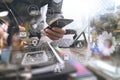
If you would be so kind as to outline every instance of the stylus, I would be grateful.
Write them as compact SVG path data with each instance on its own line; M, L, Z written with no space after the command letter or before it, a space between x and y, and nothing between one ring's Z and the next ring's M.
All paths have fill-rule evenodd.
M51 45L49 42L47 42L49 46L58 60L60 63L64 64L64 61L60 58L58 54L55 50Z

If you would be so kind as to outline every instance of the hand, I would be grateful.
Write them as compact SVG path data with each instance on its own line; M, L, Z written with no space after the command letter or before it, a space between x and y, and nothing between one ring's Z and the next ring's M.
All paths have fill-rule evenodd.
M44 30L45 34L52 40L57 40L61 38L62 38L65 33L65 32L62 28L54 27L52 29L48 29L48 28Z
M0 26L0 36L3 36L4 32L4 31Z
M1 48L5 47L3 46L6 45L6 41L9 34L7 32L8 25L5 23L1 24L0 25L0 48Z
M8 24L6 23L4 23L0 25L0 36L1 36L5 39L7 39L8 35L7 31L8 27Z
M25 31L25 27L24 27L20 25L19 26L19 30L21 31Z

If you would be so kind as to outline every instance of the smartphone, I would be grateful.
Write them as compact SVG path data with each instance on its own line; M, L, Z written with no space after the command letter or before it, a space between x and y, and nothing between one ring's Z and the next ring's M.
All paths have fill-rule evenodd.
M57 20L53 22L53 23L48 26L48 28L57 27L62 28L67 25L71 23L72 21L73 23L73 19L57 19Z

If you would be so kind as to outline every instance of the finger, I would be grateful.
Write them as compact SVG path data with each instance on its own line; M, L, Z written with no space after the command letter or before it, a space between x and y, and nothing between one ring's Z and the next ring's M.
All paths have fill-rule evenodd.
M2 28L0 28L0 36L2 36L4 32Z
M9 34L5 32L4 32L3 36L6 41L7 39Z
M39 31L41 32L41 33L45 35L46 35L45 29Z
M58 18L53 18L54 19L50 20L49 24L48 22L49 25L56 21Z
M56 36L54 37L62 38L64 36L61 34L48 29L45 30L45 31L47 35Z
M20 32L21 31L25 31L25 28L24 27L19 25Z
M52 30L56 32L61 34L65 34L65 31L62 29L57 27L53 27Z
M47 36L52 40L58 40L59 38L60 37L56 37L48 34Z
M2 24L1 26L4 31L7 32L8 26L7 24Z

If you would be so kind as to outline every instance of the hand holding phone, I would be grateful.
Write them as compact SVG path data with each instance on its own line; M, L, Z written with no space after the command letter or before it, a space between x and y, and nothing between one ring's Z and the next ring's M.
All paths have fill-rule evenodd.
M72 22L74 21L71 19L57 19L57 20L51 23L48 27L44 29L43 34L44 32L46 36L47 35L51 40L57 40L61 38L62 38L65 33L65 29L64 31L62 28ZM53 27L54 27L54 28L53 29Z
M50 29L53 27L57 27L62 28L67 25L71 23L72 21L73 23L73 19L57 19L57 20L50 24L47 28L51 28Z

